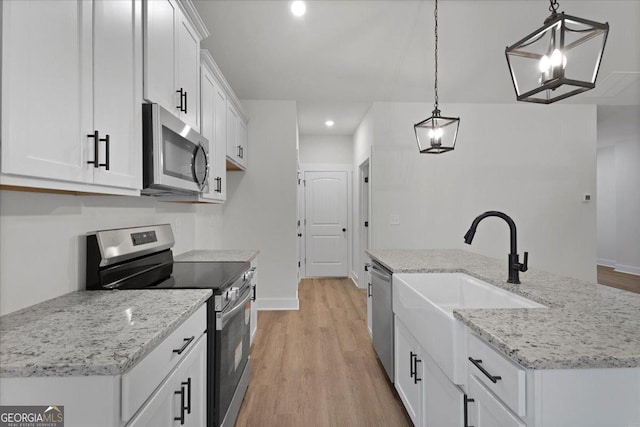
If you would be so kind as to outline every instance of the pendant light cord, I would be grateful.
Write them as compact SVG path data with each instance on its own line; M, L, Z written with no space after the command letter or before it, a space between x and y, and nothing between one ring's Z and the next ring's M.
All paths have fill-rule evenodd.
M550 4L549 9L550 12L555 15L557 12L558 7L559 9L559 5L557 1L557 0L550 0Z
M434 12L435 24L434 29L435 27L435 47L434 51L435 59L435 72L434 87L435 97L434 112L439 112L438 105L439 107L438 88L438 0L435 0L435 7Z

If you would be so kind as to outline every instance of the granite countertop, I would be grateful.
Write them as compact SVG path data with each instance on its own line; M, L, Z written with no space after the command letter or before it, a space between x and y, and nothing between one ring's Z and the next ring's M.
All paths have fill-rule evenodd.
M368 250L369 255L395 273L423 273L462 272L545 305L548 308L528 309L454 309L454 316L508 357L529 369L614 368L640 368L640 295L630 292L533 269L520 274L521 285L506 283L507 269L507 259L499 260L460 250Z
M0 317L0 377L118 375L127 371L152 350L202 305L212 294L212 290L150 290L78 291Z
M175 256L174 260L177 262L250 262L259 254L259 250L193 250L188 252Z

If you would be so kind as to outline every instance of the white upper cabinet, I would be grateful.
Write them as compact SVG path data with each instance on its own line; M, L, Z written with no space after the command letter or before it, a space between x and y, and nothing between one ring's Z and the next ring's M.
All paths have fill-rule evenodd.
M227 168L231 170L245 170L247 166L248 143L247 139L248 135L246 120L240 114L237 107L232 101L230 96L227 101Z
M8 185L123 194L138 194L141 187L141 49L141 2L134 0L111 1L97 0L60 2L42 1L2 2L2 184Z
M201 84L201 133L209 142L209 162L210 170L208 191L203 193L201 197L212 201L223 202L226 198L226 167L225 163L226 153L226 96L218 80L214 75L215 64L208 51L202 50Z
M210 35L190 1L156 0L145 2L144 13L145 30L144 35L144 96L147 101L157 103L178 117L195 130L200 131L200 102L199 98L200 54L200 41Z

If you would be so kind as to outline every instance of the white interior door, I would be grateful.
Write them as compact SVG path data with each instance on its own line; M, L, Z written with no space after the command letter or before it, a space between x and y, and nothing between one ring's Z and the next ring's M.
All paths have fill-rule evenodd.
M348 222L347 177L347 172L305 172L305 196L306 234L305 238L306 250L306 277L348 277L348 239L347 226Z

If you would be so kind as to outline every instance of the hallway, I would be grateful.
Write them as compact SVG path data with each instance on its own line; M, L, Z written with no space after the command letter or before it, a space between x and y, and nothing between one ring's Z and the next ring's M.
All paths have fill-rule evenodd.
M264 311L259 313L259 328L251 353L252 369L250 383L242 405L236 426L268 427L273 426L410 426L411 422L375 354L366 328L366 294L347 279L304 279L299 286L300 311Z

